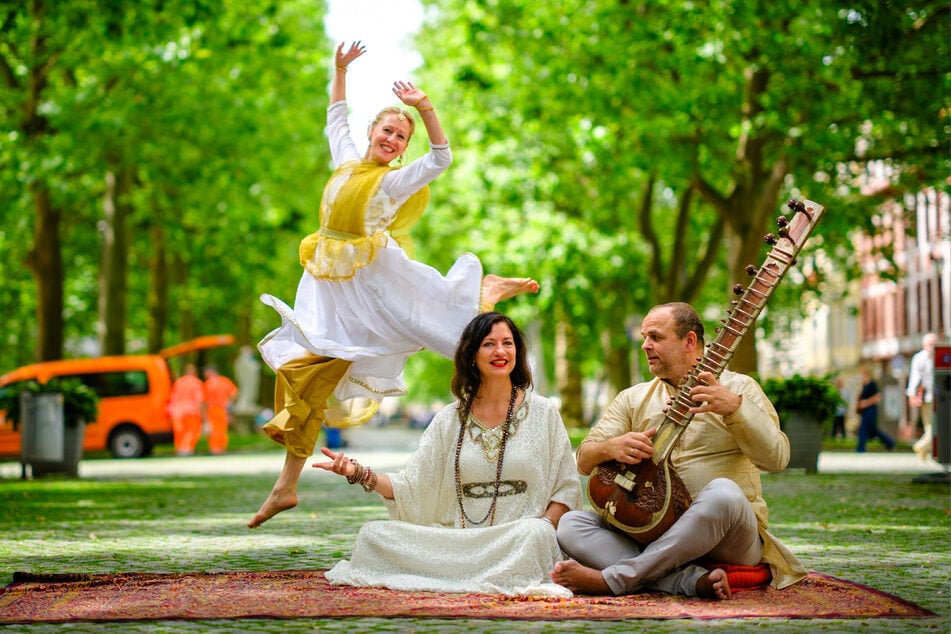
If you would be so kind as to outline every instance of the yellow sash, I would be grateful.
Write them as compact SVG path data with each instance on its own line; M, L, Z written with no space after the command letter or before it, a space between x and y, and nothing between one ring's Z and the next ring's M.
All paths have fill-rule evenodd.
M356 271L374 260L379 249L386 247L387 235L381 232L371 235L365 235L365 219L367 208L378 191L385 174L395 168L361 160L347 162L338 167L328 181L321 200L320 219L321 229L303 239L299 248L300 262L315 278L340 281L352 278ZM421 216L429 200L428 186L412 195L398 210L387 228L390 234L411 258L415 249L408 232Z

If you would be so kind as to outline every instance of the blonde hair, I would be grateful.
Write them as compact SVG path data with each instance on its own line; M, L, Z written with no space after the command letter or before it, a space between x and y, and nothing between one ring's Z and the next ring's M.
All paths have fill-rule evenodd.
M416 122L412 114L408 111L398 106L389 106L382 109L369 124L367 132L368 136L386 115L397 115L401 120L409 121L409 137L407 143L415 131Z

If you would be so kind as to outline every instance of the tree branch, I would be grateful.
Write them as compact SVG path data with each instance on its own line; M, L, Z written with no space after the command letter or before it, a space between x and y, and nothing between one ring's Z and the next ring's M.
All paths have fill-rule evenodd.
M651 173L645 185L638 214L642 236L648 244L651 254L650 268L652 279L663 280L663 265L661 257L661 249L658 237L654 230L651 218L652 200L652 194L656 178L655 174Z

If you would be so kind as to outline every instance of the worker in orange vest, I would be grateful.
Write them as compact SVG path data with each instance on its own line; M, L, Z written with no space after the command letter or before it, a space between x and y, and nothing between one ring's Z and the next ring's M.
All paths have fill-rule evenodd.
M202 381L197 374L197 367L193 364L187 364L184 368L182 376L175 380L172 386L169 401L169 413L172 420L173 436L177 455L182 456L193 455L201 433L204 402L204 387Z
M204 386L204 397L206 405L206 413L210 428L208 439L209 448L212 454L220 455L226 451L228 442L228 408L233 400L237 397L239 391L236 385L229 379L219 374L215 366L207 366L204 370L205 381Z

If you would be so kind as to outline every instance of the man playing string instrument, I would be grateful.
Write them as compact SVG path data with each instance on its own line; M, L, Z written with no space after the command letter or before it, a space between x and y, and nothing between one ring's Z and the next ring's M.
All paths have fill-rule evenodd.
M669 458L694 501L668 531L644 547L591 511L574 511L564 514L558 528L559 543L571 560L556 564L551 579L579 594L622 595L645 590L719 599L729 599L731 590L723 567L710 570L695 563L699 560L746 566L769 563L774 588L784 588L806 577L806 570L782 544L767 531L768 509L762 494L760 471L781 471L789 461L789 440L780 429L777 413L755 379L725 370L718 380L711 372L701 372L688 397L695 402L693 424L687 428ZM704 355L704 327L697 312L685 302L654 306L642 323L643 348L654 379L621 391L575 453L580 473L587 475L600 464L610 460L635 465L653 456L652 438L668 404L681 382Z

